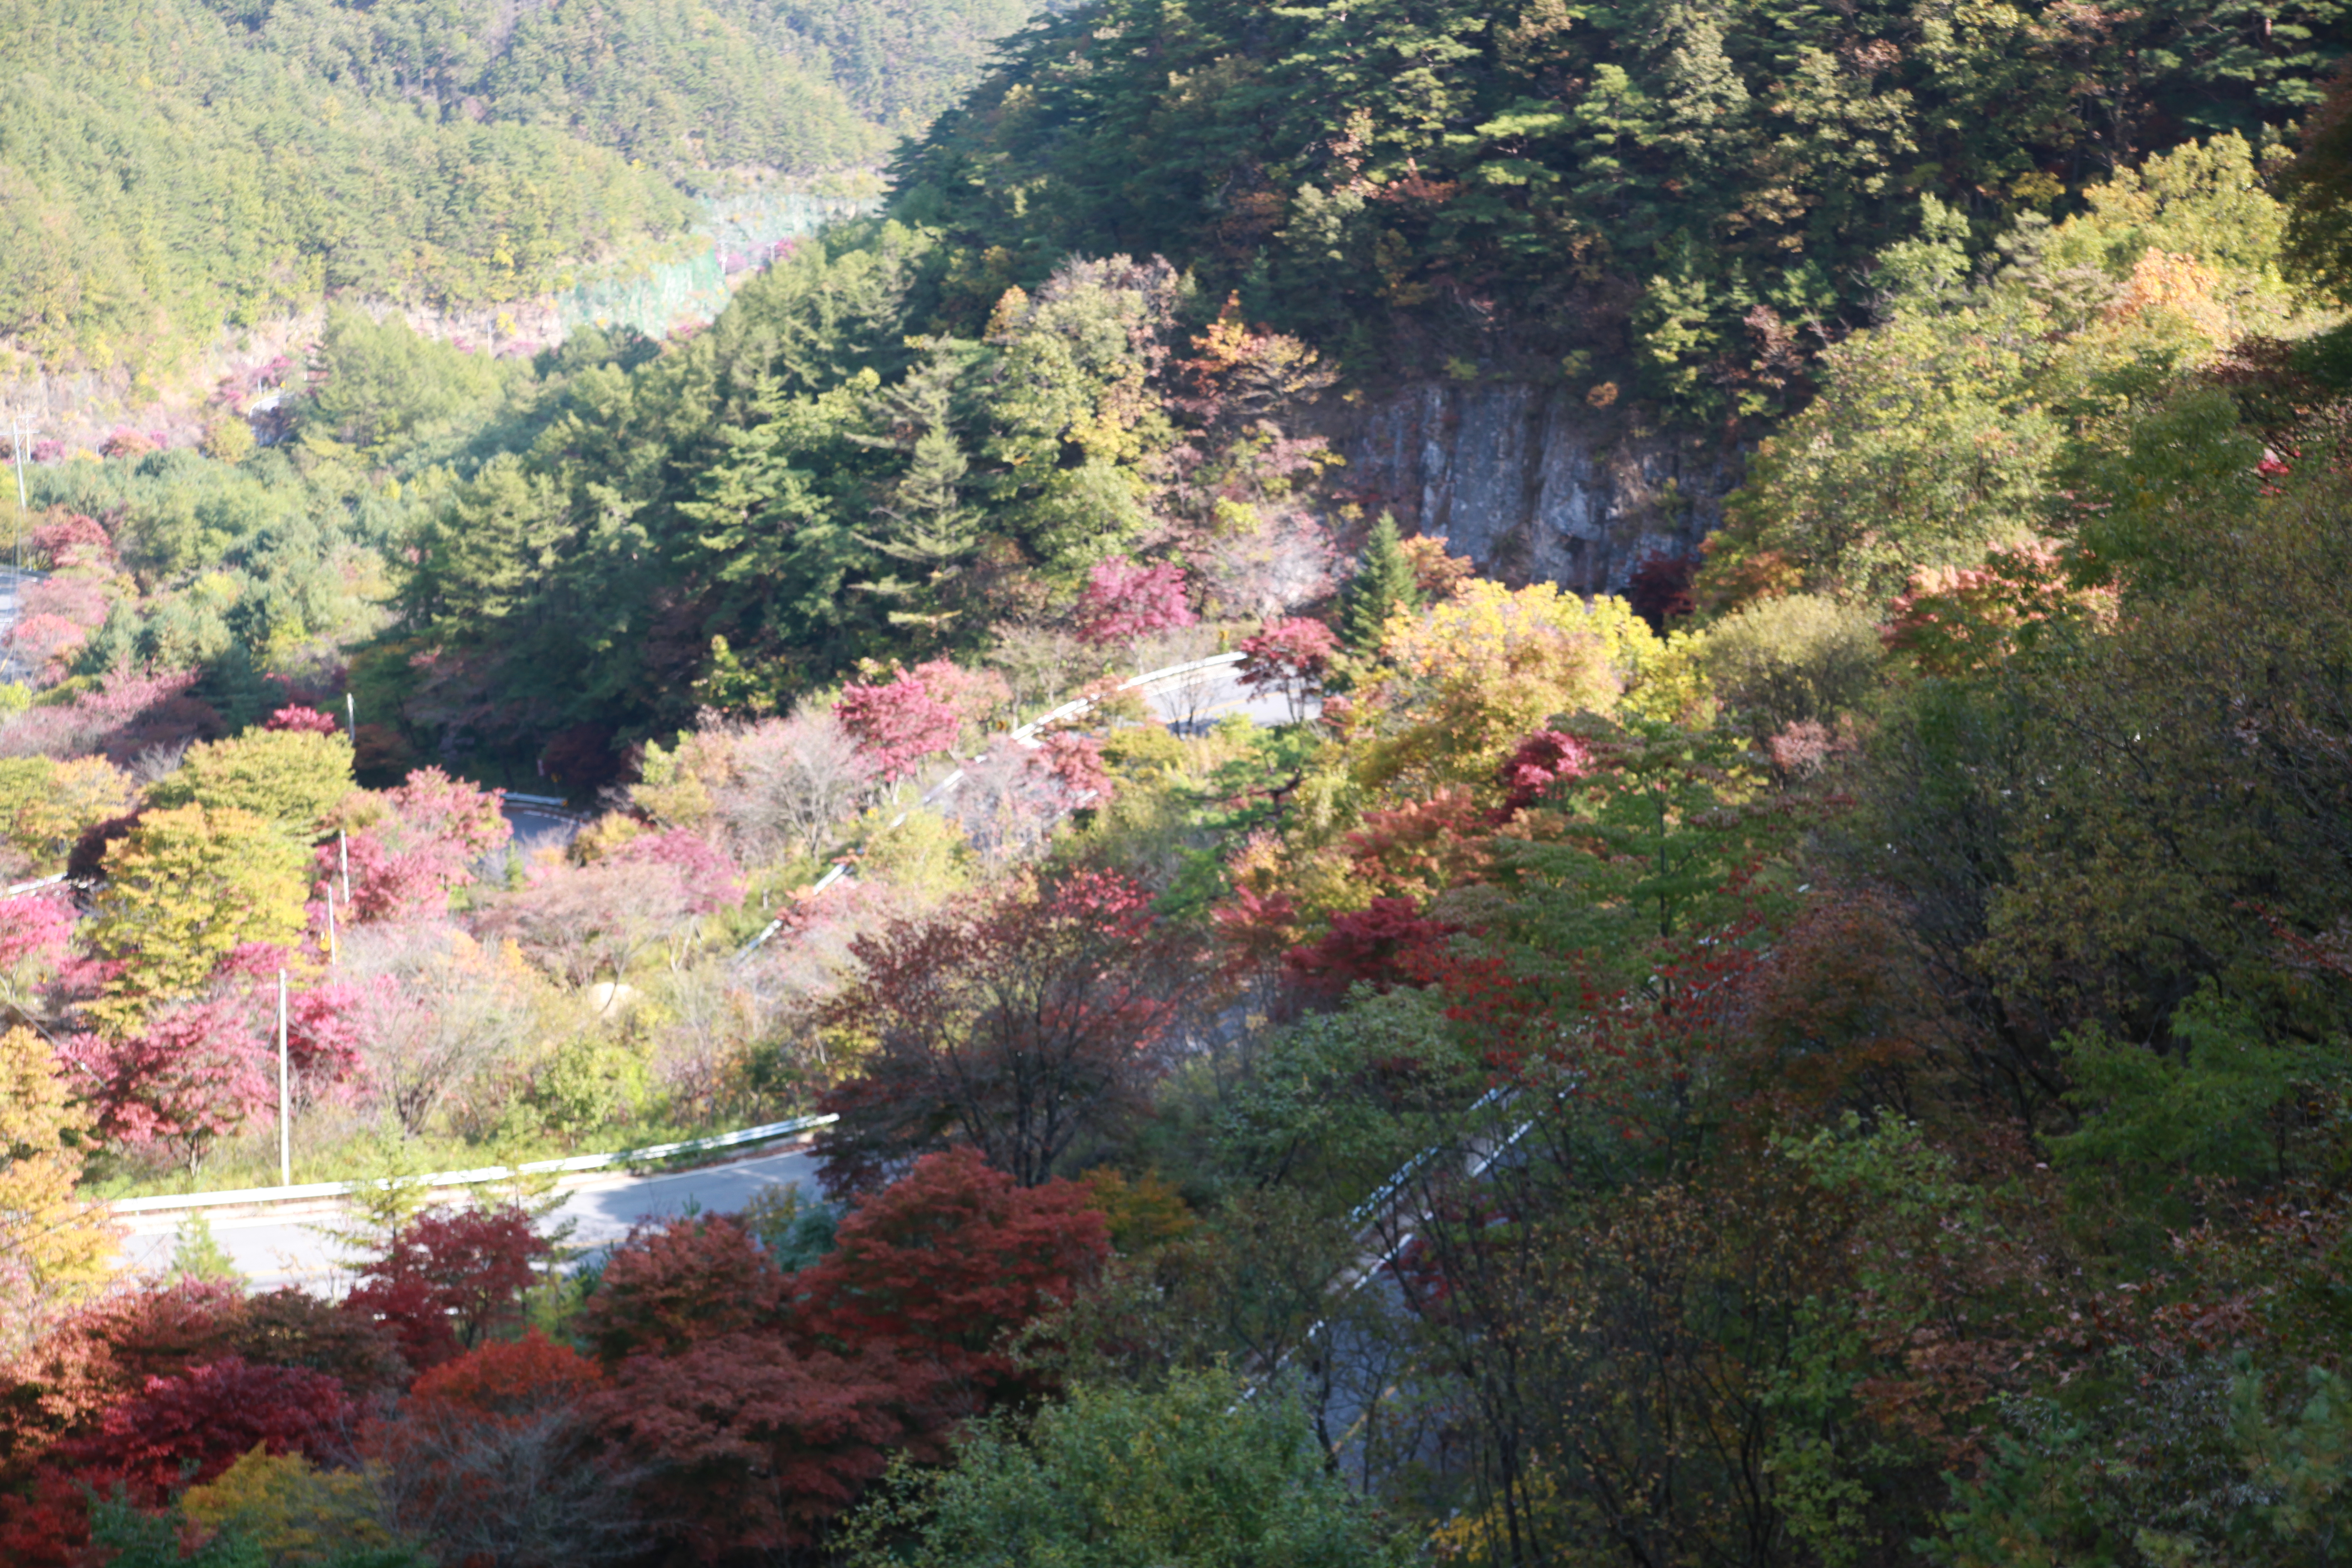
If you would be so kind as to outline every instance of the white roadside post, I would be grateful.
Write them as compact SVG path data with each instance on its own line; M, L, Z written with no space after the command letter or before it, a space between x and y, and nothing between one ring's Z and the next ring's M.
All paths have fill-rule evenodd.
M279 1131L281 1186L290 1186L290 1097L289 1080L287 994L286 972L281 967L278 979L277 1041L278 1071Z

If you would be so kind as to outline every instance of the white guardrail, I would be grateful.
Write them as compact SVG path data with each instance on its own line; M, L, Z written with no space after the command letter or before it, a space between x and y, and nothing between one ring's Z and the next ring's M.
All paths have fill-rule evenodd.
M342 1196L365 1189L389 1189L396 1186L447 1187L486 1184L531 1175L569 1173L738 1146L785 1137L834 1123L839 1117L823 1113L703 1138L611 1152L409 1177L378 1178L185 1194L169 1194L112 1201L108 1206L118 1215Z
M591 820L593 814L572 805L565 798L518 793L509 790L500 790L501 802L523 807L527 815L534 815L583 823Z
M1116 691L1139 690L1169 682L1185 682L1244 662L1246 655L1230 652L1141 674L1119 684ZM1087 714L1100 699L1075 699L1008 732L1011 740L1028 744L1042 729ZM738 951L732 962L740 964L757 952L781 930L787 916L780 914ZM919 799L918 806L928 805L959 786L966 775L959 766L929 788ZM838 859L809 889L810 897L824 892L848 873L851 862ZM902 813L889 825L894 827L904 822L908 814Z

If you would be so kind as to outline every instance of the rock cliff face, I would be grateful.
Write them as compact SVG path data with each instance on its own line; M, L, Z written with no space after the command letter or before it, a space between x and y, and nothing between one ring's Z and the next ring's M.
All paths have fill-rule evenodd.
M1349 464L1334 479L1370 509L1388 508L1409 531L1444 536L1454 552L1470 556L1485 573L1516 584L1549 580L1581 594L1622 590L1633 569L1652 554L1686 554L1720 521L1722 497L1740 480L1741 455L1708 437L1642 430L1621 407L1594 408L1575 387L1517 384L1421 382L1328 406L1322 430Z

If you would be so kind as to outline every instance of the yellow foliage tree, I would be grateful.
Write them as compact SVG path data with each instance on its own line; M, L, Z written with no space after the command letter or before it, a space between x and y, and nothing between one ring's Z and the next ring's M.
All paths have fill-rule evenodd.
M299 1454L271 1455L258 1445L210 1483L189 1489L181 1502L187 1518L215 1531L232 1531L277 1568L303 1568L348 1560L356 1552L387 1551L399 1543L377 1519L372 1489L365 1475L352 1471L321 1470Z
M735 779L731 735L722 730L686 733L669 750L649 742L645 746L638 784L630 788L631 803L664 826L700 829L715 816L717 796Z
M178 770L155 784L149 792L150 804L166 808L197 805L211 808L234 808L267 820L289 836L307 841L317 838L321 826L354 786L352 745L341 733L322 734L296 731L256 731L232 740L200 744L191 749Z
M18 1352L56 1307L100 1285L107 1276L116 1234L104 1208L73 1198L83 1163L77 1141L89 1128L47 1043L21 1026L0 1037L0 1352Z
M1401 613L1391 621L1381 654L1396 672L1377 700L1388 711L1411 714L1411 721L1379 736L1367 749L1357 776L1369 788L1401 782L1423 788L1453 782L1488 787L1498 765L1522 738L1559 712L1608 711L1663 646L1621 599L1584 601L1547 583L1515 590L1489 580L1463 583L1453 597L1422 611Z
M260 816L231 806L190 805L146 814L131 832L110 849L90 938L92 950L122 966L89 1011L112 1028L134 1027L152 1002L195 994L208 983L227 953L247 942L293 943L304 933L306 849Z
M37 869L51 869L62 865L83 829L130 810L132 791L129 779L100 756L58 762L43 756L0 760L0 837L29 858Z

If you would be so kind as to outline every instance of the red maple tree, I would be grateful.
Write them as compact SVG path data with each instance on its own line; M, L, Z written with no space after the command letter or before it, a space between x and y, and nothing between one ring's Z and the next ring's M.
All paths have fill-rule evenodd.
M677 1354L706 1340L772 1324L783 1295L785 1279L749 1232L734 1219L720 1215L697 1215L638 1228L612 1253L577 1321L577 1333L608 1368L637 1353Z
M824 1016L872 1034L878 1047L866 1071L834 1090L824 1106L842 1118L823 1138L826 1184L835 1192L877 1185L916 1155L960 1137L1025 1186L1045 1181L1081 1133L1108 1128L1137 1109L1158 1069L1158 1047L1193 971L1185 944L1152 914L1148 890L1119 873L1087 871L1050 879L1019 879L975 907L897 921L850 944L860 972L827 1005Z
M1425 959L1438 949L1454 928L1423 915L1413 900L1380 896L1364 910L1334 915L1326 934L1316 942L1297 947L1285 959L1297 989L1318 1003L1336 1003L1360 981L1384 991L1396 984L1415 983L1423 977Z
M520 1205L419 1215L399 1226L382 1255L364 1265L360 1282L344 1300L345 1309L389 1327L413 1367L431 1369L520 1320L522 1295L535 1280L534 1263L551 1252Z
M1243 640L1239 647L1244 657L1238 683L1253 690L1272 689L1283 695L1293 721L1304 716L1307 700L1319 688L1339 642L1328 626L1309 617L1268 621L1258 634Z
M607 1380L596 1363L532 1331L518 1342L491 1341L422 1375L394 1415L368 1426L361 1443L386 1511L402 1533L430 1542L445 1562L583 1564L624 1559L642 1547L646 1532L631 1494L632 1472L604 1453L589 1415Z
M89 1434L58 1445L50 1461L102 1493L121 1480L137 1500L159 1500L171 1489L212 1479L258 1445L272 1453L329 1451L342 1440L352 1410L341 1386L331 1377L302 1368L257 1365L233 1354L172 1377L151 1377L140 1393L107 1409Z
M1063 1180L1024 1188L971 1149L924 1156L903 1179L858 1203L840 1224L834 1251L791 1280L794 1337L828 1351L887 1345L937 1370L961 1397L981 1405L1034 1389L1035 1380L1007 1353L1006 1337L1078 1292L1109 1253L1107 1225L1087 1187Z
M677 1356L633 1355L616 1371L612 1387L591 1404L591 1414L614 1450L643 1473L636 1490L656 1534L689 1557L707 1563L787 1551L814 1542L824 1525L856 1500L901 1449L930 1459L940 1457L945 1413L936 1402L936 1381L921 1368L877 1347L845 1354L794 1354L772 1334L732 1333L700 1342Z

